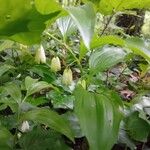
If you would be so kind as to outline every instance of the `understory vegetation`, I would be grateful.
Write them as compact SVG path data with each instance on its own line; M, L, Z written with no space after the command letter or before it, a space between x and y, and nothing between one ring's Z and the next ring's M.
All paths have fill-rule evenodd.
M150 150L150 11L150 0L61 0L57 1L53 0L0 0L0 150Z

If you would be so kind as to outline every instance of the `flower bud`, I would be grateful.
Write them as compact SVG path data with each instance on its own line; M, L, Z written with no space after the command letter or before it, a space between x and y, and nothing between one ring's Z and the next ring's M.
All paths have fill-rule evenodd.
M69 86L67 85L71 85L73 78L72 80L73 76L72 78L72 73L71 69L68 69L68 68L64 70L62 78L62 82L63 84Z
M77 84L79 85L80 84L85 90L86 88L86 81L84 80L79 80Z
M42 45L41 45L39 49L36 51L35 60L38 64L42 63L46 63L46 58L44 49Z
M56 72L61 70L61 66L60 59L57 57L53 57L51 63L51 70L55 72Z
M24 121L21 126L21 131L23 132L27 132L28 131L30 127L28 121Z

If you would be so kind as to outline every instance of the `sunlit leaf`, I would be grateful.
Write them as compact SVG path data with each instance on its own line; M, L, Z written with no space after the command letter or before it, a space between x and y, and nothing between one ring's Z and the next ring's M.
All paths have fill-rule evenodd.
M106 15L113 14L111 13L116 12L126 10L137 8L138 9L149 9L150 5L149 0L131 0L133 1L125 0L101 0L99 4L99 10L102 14Z
M56 11L60 11L61 9L61 7L58 2L55 1L57 0L35 0L35 5L37 10L42 14L48 14L52 13Z
M61 32L61 34L62 34L64 38L69 35L73 32L75 31L76 27L74 23L74 22L70 16L65 16L67 17L62 17L58 19L57 18L57 23L58 27Z
M67 8L68 11L78 28L83 39L85 45L89 50L90 46L90 43L94 32L95 22L95 15L96 17L95 12L93 6L91 3L88 3L82 6L75 7L71 7Z
M91 49L96 49L94 48L100 47L106 45L110 44L109 45L124 46L125 42L124 40L117 36L111 35L106 35L108 36L96 37L98 36L93 37L92 41L91 42ZM86 48L83 43L81 43L80 50L80 60L84 57L88 50Z
M46 24L45 22L50 20L54 18L58 15L60 11L56 11L51 13L47 15L43 15L38 12L33 5L33 1L32 3L31 0L5 0L7 1L0 0L0 5L1 3L0 9L1 7L0 16L0 20L1 24L0 25L0 38L6 39L10 39L15 41L20 42L24 44L32 44L39 43L41 39L41 35L45 28L46 28Z

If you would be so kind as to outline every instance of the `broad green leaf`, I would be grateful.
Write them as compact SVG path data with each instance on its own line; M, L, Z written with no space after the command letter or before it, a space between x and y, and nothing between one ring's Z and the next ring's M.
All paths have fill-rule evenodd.
M22 116L22 120L29 120L43 124L47 125L49 127L63 134L69 138L69 139L73 141L73 134L69 126L68 122L59 115L56 113L50 110L46 109L34 109L36 110L32 110L27 112Z
M20 90L19 86L14 83L10 83L5 86L5 90L7 91L7 94L11 96L17 103L21 102L22 98L21 90Z
M26 90L30 90L29 89L34 83L38 82L38 79L34 79L29 76L28 75L25 79L25 84Z
M101 72L106 70L120 62L123 61L124 58L126 54L125 53L123 49L122 48L114 47L104 47L99 49L98 49L93 52L90 57L89 61L89 65L91 73L94 74L98 72Z
M10 130L8 130L5 128L1 126L0 127L0 148L4 150L11 150L12 143L13 141L13 137L9 131Z
M101 46L109 44L110 45L114 45L127 48L131 50L133 52L138 55L140 55L146 59L146 60L150 61L150 52L149 48L146 43L145 43L143 39L132 37L131 39L131 37L126 39L121 39L121 38L117 36L110 35L108 36L98 37L96 36L94 37L91 43L91 49L94 49ZM84 57L88 50L86 48L83 44L81 44L80 51L80 60Z
M77 115L81 128L82 132L84 133L88 140L90 147L91 150L110 150L115 142L116 142L118 136L118 132L121 119L122 119L122 115L121 111L122 105L120 98L115 93L108 91L107 90L107 94L104 95L103 93L99 94L96 94L88 92L82 88L78 87L75 92L75 112Z
M20 143L22 148L26 150L69 150L68 146L64 143L63 139L60 134L57 134L59 133L52 131L54 130L46 130L40 127L37 127L35 128L31 131L30 131L21 137L20 142L18 143Z
M29 96L37 92L38 92L43 89L52 87L52 85L48 84L48 83L43 81L39 81L35 79L29 78L31 77L26 77L25 81L26 91L27 89L27 94L25 95Z
M135 112L131 114L127 119L126 125L127 131L131 137L132 138L138 141L146 142L147 140L147 138L150 132L150 125L144 120L140 118L139 117L139 112Z
M79 30L85 45L88 49L90 48L90 44L94 31L95 23L95 19L96 17L94 9L92 4L90 3L88 3L82 6L75 7L71 7L67 8L67 10L77 26Z
M38 11L42 14L48 14L58 11L62 10L61 9L61 7L58 2L55 1L57 0L35 0L35 6Z
M133 8L142 9L149 9L150 5L150 0L143 0L145 1L141 0L131 0L133 1L126 0L122 0L122 2L118 5L120 6L116 7L116 11L118 11L128 9L135 9Z
M150 62L150 52L149 48L146 44L145 41L139 38L134 37L132 38L127 38L125 41L125 46L127 47L136 54L140 55L146 59Z
M120 46L124 46L125 42L124 40L117 36L112 35L108 35L106 36L99 37L95 36L92 40L91 43L91 49L95 49L95 48L103 46L108 44L113 45ZM87 50L85 46L81 43L80 52L80 60L84 57L88 50Z
M65 37L69 35L76 30L76 26L75 26L74 22L70 16L65 16L67 17L62 17L58 19L57 18L57 23L58 27L61 32L61 34L62 34L64 38L67 38Z
M92 49L108 44L120 46L123 46L125 42L124 41L123 39L117 36L113 35L106 35L108 36L104 36L97 38L93 38L93 39L91 43L91 47Z
M138 9L149 9L150 5L150 1L148 0L131 0L133 1L127 0L112 0L114 1L110 0L101 0L99 4L99 10L102 14L106 15L113 14L111 13L116 12L126 10L137 8Z
M89 1L97 5L99 5L99 2L102 0L83 0L83 2L85 2Z
M55 12L48 15L43 15L38 12L33 5L34 5L32 1L31 3L31 0L5 0L7 1L0 0L0 10L1 8L0 15L0 23L1 21L0 28L0 38L6 39L10 39L15 41L20 42L24 44L32 44L39 43L41 39L40 38L40 37L42 33L45 29L46 28L46 24L45 22L50 20L54 18L58 15L60 11Z
M0 66L0 76L4 75L3 74L11 69L14 69L16 67L12 67L14 66L4 64L3 66Z

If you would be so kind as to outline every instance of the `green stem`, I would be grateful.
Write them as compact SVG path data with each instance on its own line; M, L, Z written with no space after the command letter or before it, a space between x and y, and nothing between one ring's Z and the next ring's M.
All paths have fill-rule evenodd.
M18 103L18 107L17 116L17 123L14 137L13 146L15 148L18 138L17 136L18 132L19 124L20 116L21 112L20 107L20 103Z
M71 54L74 58L78 65L82 74L82 71L83 73L82 66L79 60L73 52L71 48L65 43L60 40L51 34L47 32L46 34L55 40L60 44L64 46Z

